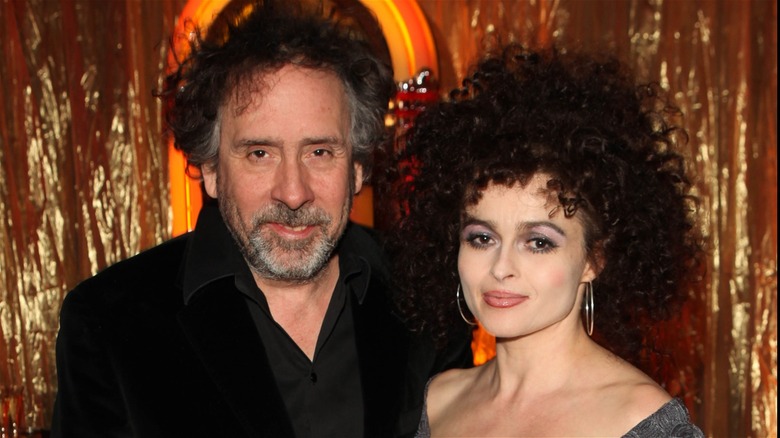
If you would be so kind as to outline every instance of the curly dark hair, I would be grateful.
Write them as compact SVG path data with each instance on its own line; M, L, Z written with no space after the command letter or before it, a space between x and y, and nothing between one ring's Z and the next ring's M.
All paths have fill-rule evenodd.
M362 165L366 179L370 173L374 149L387 140L388 134L384 122L389 100L395 89L391 68L377 57L368 43L355 29L332 18L326 18L321 8L317 10L300 2L257 0L248 2L251 10L247 15L244 8L231 8L219 16L205 37L197 31L189 56L180 61L178 70L166 77L164 88L158 95L167 101L166 119L176 147L186 155L190 169L217 165L218 158L220 109L232 94L245 99L257 90L256 79L258 73L270 73L290 64L305 68L331 71L341 79L347 94L351 113L351 138L353 159Z
M401 214L389 241L400 289L399 305L413 328L429 330L441 345L452 331L464 326L455 304L460 226L466 206L475 204L489 183L504 185L524 184L536 173L551 175L548 185L566 217L579 216L584 224L587 255L601 270L595 282L596 340L617 354L636 363L643 348L644 329L650 324L670 317L686 297L688 282L700 266L701 237L694 221L696 205L683 156L676 149L687 141L686 132L675 124L681 112L670 104L658 84L637 85L631 73L614 57L571 52L553 48L532 51L514 44L485 57L449 98L419 115L412 129L399 139L396 173L389 178Z

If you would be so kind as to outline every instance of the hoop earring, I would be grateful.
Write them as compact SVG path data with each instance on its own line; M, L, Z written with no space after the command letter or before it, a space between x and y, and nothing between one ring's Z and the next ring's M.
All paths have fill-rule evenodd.
M593 289L592 282L588 281L586 286L583 299L584 303L584 313L585 325L588 335L591 336L593 332L594 324L594 308Z
M475 322L469 321L464 314L460 302L460 297L461 287L459 283L456 292L456 302L460 315L465 322L469 325L470 325L474 326L478 324Z

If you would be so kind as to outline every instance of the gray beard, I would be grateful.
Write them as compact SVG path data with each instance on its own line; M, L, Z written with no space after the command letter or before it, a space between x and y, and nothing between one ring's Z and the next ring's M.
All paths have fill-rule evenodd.
M342 213L341 225L332 235L328 235L327 231L333 220L324 210L314 207L292 210L281 202L271 205L253 215L250 228L246 231L234 202L220 193L220 209L226 224L241 252L254 273L265 279L297 283L306 283L316 278L328 263L344 231L351 206L351 193ZM280 223L289 227L306 226L316 226L316 232L307 239L290 241L281 237L265 227L266 223Z

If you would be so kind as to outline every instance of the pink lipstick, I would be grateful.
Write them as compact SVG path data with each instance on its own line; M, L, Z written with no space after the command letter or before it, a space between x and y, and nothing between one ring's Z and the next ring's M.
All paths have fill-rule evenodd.
M489 306L497 308L509 308L520 304L528 299L528 296L498 291L491 291L483 294L483 299Z

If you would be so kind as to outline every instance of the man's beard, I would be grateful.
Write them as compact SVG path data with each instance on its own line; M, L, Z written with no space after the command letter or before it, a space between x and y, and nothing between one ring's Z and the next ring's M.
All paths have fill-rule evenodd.
M266 279L300 283L311 281L320 273L327 264L346 226L352 200L351 189L338 226L332 233L327 234L333 220L322 208L310 206L294 210L279 202L272 204L252 215L250 228L245 227L235 203L226 193L219 193L219 205L226 224L244 257L254 272L261 277ZM317 228L312 235L304 239L287 240L274 232L266 224L275 223L289 227L312 226Z

